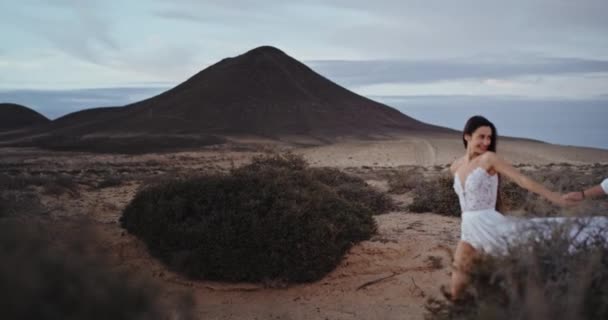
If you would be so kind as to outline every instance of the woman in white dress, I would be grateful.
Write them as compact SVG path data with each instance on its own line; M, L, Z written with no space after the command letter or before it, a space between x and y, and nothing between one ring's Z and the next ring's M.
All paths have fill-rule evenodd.
M454 162L450 169L454 177L454 188L458 196L462 212L461 238L456 249L454 259L454 269L451 280L451 298L456 300L461 296L469 281L469 271L475 258L479 251L490 253L500 253L505 247L504 242L505 236L512 232L514 227L513 218L506 217L497 211L498 184L502 176L506 177L520 186L543 197L552 202L561 206L567 206L574 203L556 192L550 191L542 185L525 176L511 165L496 154L497 134L495 126L482 116L474 116L466 123L463 134L463 142L466 149L465 155Z

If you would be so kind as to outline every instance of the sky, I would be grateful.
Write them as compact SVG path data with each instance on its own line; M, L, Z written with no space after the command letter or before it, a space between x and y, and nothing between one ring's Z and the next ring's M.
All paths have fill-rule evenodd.
M329 0L269 1L221 0L126 1L108 0L22 0L0 2L0 101L21 103L38 111L52 119L73 111L91 107L121 105L155 95L184 81L196 73L226 57L236 56L261 45L272 45L337 83L357 93L387 102L403 111L407 101L433 101L449 109L449 101L472 101L476 104L491 101L511 101L510 105L536 105L554 101L608 108L608 0L514 0L510 1L478 0L445 1L425 0Z

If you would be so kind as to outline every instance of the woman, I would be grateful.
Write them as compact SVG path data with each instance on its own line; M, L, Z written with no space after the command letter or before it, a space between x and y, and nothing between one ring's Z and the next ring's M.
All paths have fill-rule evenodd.
M480 116L474 116L467 121L463 134L463 141L466 151L464 156L453 163L450 169L454 177L454 188L458 196L462 212L461 238L456 249L454 259L454 270L451 281L451 297L456 300L460 297L469 281L468 273L478 252L499 253L505 249L505 241L510 233L514 233L516 227L515 218L506 217L497 211L498 183L501 177L505 176L520 186L543 197L552 202L561 206L566 206L573 203L567 199L525 176L496 154L497 134L495 127L490 121Z

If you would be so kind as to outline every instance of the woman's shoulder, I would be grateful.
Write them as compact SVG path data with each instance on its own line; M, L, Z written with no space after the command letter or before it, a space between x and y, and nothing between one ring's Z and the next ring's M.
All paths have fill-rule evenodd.
M490 173L492 173L496 171L497 166L503 166L506 162L498 155L494 152L492 151L488 151L486 152L480 156L479 162L480 166Z
M485 151L480 157L480 161L488 162L492 162L500 158L498 156L495 152L491 151Z

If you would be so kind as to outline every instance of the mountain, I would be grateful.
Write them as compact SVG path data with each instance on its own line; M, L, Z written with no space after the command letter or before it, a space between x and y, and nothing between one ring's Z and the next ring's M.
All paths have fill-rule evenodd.
M25 106L11 103L0 103L0 131L7 131L42 125L50 122L50 120L39 113Z
M336 84L315 72L305 65L276 48L268 46L262 46L235 57L224 59L198 73L179 85L154 97L122 107L96 108L73 113L57 119L45 127L43 131L51 137L44 144L59 137L65 142L76 143L79 137L124 136L147 136L146 143L150 143L150 137L196 138L217 143L222 142L223 137L236 135L259 136L273 139L288 136L304 136L326 139L347 136L361 136L411 132L448 132L448 129L426 124L407 116L392 108L356 94Z

